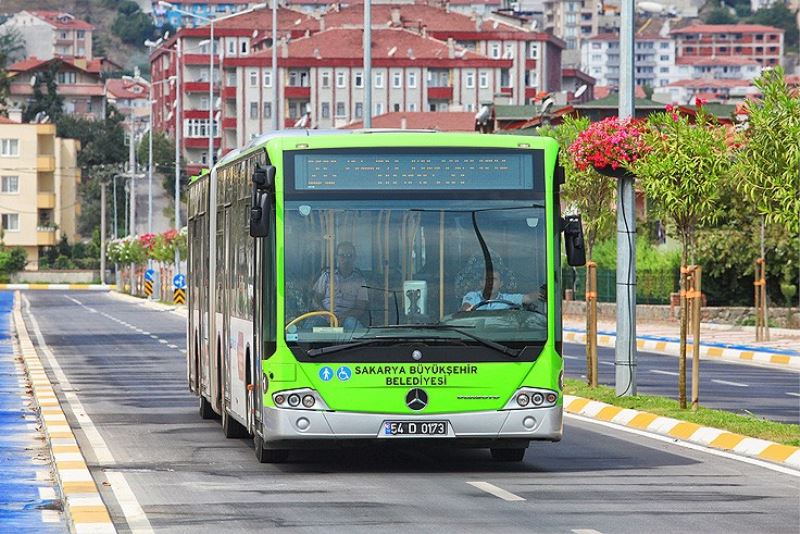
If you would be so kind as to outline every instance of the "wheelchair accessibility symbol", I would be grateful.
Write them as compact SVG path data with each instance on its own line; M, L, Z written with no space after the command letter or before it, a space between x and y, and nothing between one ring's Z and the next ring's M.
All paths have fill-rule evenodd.
M352 375L352 372L349 367L343 366L338 368L336 374L337 378L341 381L346 381L350 379Z

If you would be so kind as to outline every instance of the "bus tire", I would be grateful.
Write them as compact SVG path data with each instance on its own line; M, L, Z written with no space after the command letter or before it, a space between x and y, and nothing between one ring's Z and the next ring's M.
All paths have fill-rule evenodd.
M522 461L526 452L527 448L491 448L490 450L492 458L496 461L505 462L518 462Z
M289 451L285 449L269 449L264 447L263 439L256 433L254 436L254 449L255 455L259 463L283 463L287 461L289 456Z
M225 437L231 439L248 437L249 435L246 428L230 416L224 406L221 415L223 432Z
M212 407L210 402L202 395L200 395L199 412L201 419L206 420L213 419L216 415Z

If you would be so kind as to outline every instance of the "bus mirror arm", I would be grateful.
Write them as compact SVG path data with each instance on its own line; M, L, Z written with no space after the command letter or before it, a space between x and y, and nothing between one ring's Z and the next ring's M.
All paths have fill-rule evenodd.
M586 255L584 238L582 224L580 214L568 215L562 219L562 228L564 235L565 247L568 265L575 267L585 265L586 261Z
M268 165L265 167L257 166L253 172L252 177L252 201L250 213L250 237L267 237L269 234L269 221L271 194L274 188L276 170L274 166Z

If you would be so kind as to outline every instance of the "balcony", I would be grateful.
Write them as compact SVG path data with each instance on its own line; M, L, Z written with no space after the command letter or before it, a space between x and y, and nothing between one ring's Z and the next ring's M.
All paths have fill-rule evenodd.
M47 226L38 226L37 229L37 246L52 246L56 245L56 228Z
M37 208L42 209L54 209L56 205L56 197L55 193L51 192L37 192Z
M284 90L285 98L290 99L301 99L310 100L311 94L310 87L306 86L286 86Z
M222 121L222 128L225 129L236 129L237 125L237 121L236 118L229 117L227 118L223 118Z
M41 155L37 157L37 172L53 172L55 169L55 160L54 156L48 155Z
M209 93L209 83L202 81L198 81L196 82L186 82L183 84L185 92L190 93Z
M446 86L444 87L428 87L427 91L427 95L428 99L433 100L446 100L450 101L453 97L453 87Z
M224 99L234 99L234 101L237 97L237 89L234 85L234 87L227 87L223 88L222 93L223 100Z
M513 87L501 87L500 89L500 93L504 95L511 96L513 96Z
M184 144L185 148L202 149L208 149L208 137L191 137L184 139ZM216 149L220 147L221 139L218 137L214 139L214 148Z

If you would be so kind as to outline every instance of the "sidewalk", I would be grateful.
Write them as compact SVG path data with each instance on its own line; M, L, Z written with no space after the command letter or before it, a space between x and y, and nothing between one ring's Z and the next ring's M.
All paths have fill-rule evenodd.
M756 342L754 327L701 323L701 358L734 361L740 363L751 363L784 369L800 369L800 330L770 328L770 341ZM677 355L679 350L679 322L637 322L637 347L641 350L672 355ZM585 319L581 317L572 316L563 318L564 342L585 343ZM614 321L598 321L598 346L613 347L615 343L616 325Z

